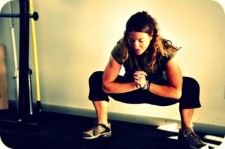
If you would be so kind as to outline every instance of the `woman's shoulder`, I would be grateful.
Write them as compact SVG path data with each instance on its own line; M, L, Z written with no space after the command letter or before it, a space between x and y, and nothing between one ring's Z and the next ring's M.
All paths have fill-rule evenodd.
M127 56L127 54L124 49L124 43L123 39L120 39L114 47L111 52L112 55L115 60L120 64L124 63L125 60Z
M119 41L117 41L116 45L113 47L112 52L121 53L122 51L123 46L123 42L121 38Z

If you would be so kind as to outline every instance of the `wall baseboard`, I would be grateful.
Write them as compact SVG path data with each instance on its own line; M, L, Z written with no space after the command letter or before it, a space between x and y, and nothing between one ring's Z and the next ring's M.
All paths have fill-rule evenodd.
M157 127L171 127L172 125L172 129L179 129L180 127L180 120L176 120L163 118L154 117L146 116L135 115L113 112L109 112L109 120L114 120L127 122L141 124L149 125ZM42 111L59 113L72 115L79 116L94 118L96 117L96 114L94 110L72 107L68 107L64 106L56 105L41 103L41 109ZM200 123L193 123L193 127L195 131L206 133L210 135L215 135L224 136L225 138L225 126ZM16 108L16 105L15 100L9 100L9 108ZM34 109L35 109L37 105L35 103L34 105Z
M132 115L128 114L118 113L109 112L109 119L111 120L115 120L133 123L144 124L158 127L163 126L171 125L175 124L176 128L180 128L180 121L178 120L174 120L162 118L153 117L143 116ZM89 117L94 118L96 117L95 112L94 110L85 109L72 107L68 107L56 105L42 104L42 109L43 111L60 113L67 114L69 114L79 116ZM193 128L194 126L195 131L202 132L212 135L216 135L225 136L225 126L221 126L205 124L201 123L193 123Z

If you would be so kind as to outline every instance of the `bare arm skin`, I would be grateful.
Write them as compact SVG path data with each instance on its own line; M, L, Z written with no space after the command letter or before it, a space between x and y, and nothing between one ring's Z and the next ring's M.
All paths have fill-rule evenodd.
M118 64L111 55L110 58L110 59L104 71L103 76L103 88L104 92L109 93L122 93L132 91L138 89L137 84L134 82L127 83L123 83L115 82L116 77L117 78L122 67L122 65Z
M178 65L175 57L173 58L167 62L165 71L167 79L168 79L170 85L168 86L156 85L158 84L151 83L150 91L155 94L159 95L160 96L176 99L179 100L182 94L182 88L183 78L180 69Z
M137 75L134 76L135 81L133 82L127 83L123 83L115 82L115 80L119 74L120 70L121 70L122 66L116 62L112 56L110 56L110 59L105 69L103 76L103 88L104 92L109 93L122 93L131 91L136 90L140 88L139 84L145 84L146 80L147 79L143 79L143 76L145 76L145 73L140 71L139 72L135 72L135 74L138 73L140 78L141 79L135 79L139 76ZM173 58L167 62L166 69L165 68L166 75L170 85L169 86L163 85L159 85L152 83L151 82L151 86L150 91L155 94L161 96L175 99L179 100L182 94L182 84L183 80L181 72L176 60L175 57Z

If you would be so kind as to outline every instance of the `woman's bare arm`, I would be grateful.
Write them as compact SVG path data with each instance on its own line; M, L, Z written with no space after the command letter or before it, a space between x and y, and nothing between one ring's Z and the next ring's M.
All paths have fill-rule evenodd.
M166 76L168 80L169 84L168 86L163 85L159 85L152 83L151 84L150 90L151 92L160 96L177 99L181 99L180 98L182 94L182 88L183 78L180 69L178 65L175 57L173 58L167 62L165 72L166 72Z
M103 82L103 88L104 92L109 93L122 93L132 91L138 89L138 88L135 82L125 83L115 82L115 80L118 76L122 67L123 66L117 63L111 55L108 63L104 71L102 80Z

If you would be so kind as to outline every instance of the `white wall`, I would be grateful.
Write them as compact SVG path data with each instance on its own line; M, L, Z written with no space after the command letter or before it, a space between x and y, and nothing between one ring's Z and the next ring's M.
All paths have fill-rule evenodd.
M224 60L225 52L224 48L225 46L225 21L224 12L221 6L216 2L209 0L127 0L55 0L41 1L35 0L34 7L41 17L36 23L37 39L39 61L41 93L41 102L46 104L94 110L91 103L88 99L88 79L91 73L97 70L103 70L109 58L110 52L117 41L122 37L125 27L125 23L130 16L138 11L146 10L157 19L163 36L173 41L174 44L182 47L179 53L179 60L183 75L193 77L197 79L201 87L201 92L202 108L198 109L193 122L216 125L225 126L224 108L225 106L225 58ZM110 112L117 112L121 113L179 120L178 104L167 107L161 107L149 105L130 105L117 102L112 100L109 109ZM10 88L10 98L14 100L13 87L13 80L10 78L13 71L12 60L12 54L8 53L8 69ZM6 40L7 34L5 29L2 29L2 25L6 20L0 19L1 30L6 36L0 35L1 41L7 42L7 46L10 47L10 41ZM33 68L32 58L31 54L31 67Z

